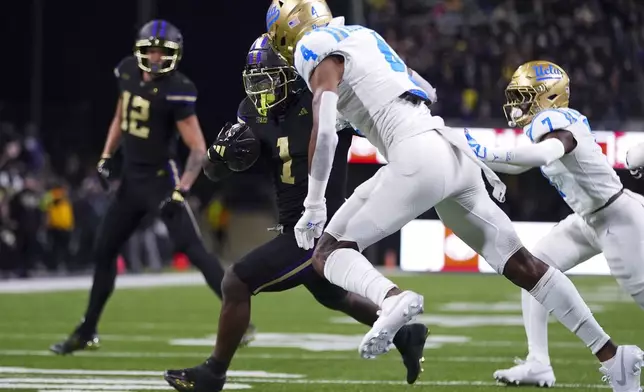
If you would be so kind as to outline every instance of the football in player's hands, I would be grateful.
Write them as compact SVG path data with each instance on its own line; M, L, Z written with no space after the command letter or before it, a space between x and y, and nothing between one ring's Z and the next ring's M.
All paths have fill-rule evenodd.
M227 122L219 133L216 140L208 150L208 157L210 161L221 160L225 162L227 166L231 171L238 172L244 171L250 168L257 160L260 154L260 143L253 133L251 128L245 124L241 123L232 124Z

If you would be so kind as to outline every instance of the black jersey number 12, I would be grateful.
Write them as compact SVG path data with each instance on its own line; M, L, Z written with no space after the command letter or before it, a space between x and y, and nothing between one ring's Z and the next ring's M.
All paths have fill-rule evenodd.
M147 139L150 131L149 127L140 124L147 122L149 118L150 101L143 98L137 95L132 96L130 92L124 90L122 97L122 114L121 127L122 131L128 132L132 135L143 139Z

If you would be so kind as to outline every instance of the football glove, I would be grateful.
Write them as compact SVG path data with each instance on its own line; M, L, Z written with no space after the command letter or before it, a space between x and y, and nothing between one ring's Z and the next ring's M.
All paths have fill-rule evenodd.
M170 218L176 215L180 210L184 208L185 198L187 195L187 191L182 190L176 187L161 203L159 207L163 216Z
M321 204L311 205L305 205L305 211L294 227L294 232L297 243L299 247L306 250L313 249L315 245L315 239L319 238L322 235L327 218L326 202L325 201Z
M114 165L111 156L104 154L101 158L97 164L97 172L99 181L101 185L104 190L109 190L109 180L113 174Z
M230 124L232 123L226 123L220 132L212 146L207 150L208 160L214 163L219 160L225 162L228 168L234 172L240 172L248 169L258 160L260 153L260 143L253 133L250 127L242 123Z

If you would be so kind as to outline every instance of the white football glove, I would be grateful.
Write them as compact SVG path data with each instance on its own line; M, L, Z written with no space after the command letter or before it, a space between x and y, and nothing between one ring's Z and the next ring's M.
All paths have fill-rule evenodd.
M305 204L305 210L302 216L296 224L294 228L294 232L297 243L299 247L306 250L313 249L315 245L315 240L321 236L323 232L327 217L325 200L322 204L308 205Z

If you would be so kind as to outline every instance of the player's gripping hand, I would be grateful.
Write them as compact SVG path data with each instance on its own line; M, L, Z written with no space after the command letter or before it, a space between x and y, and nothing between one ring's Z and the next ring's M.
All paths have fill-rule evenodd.
M112 159L110 155L104 154L101 158L97 164L97 172L99 181L101 185L104 190L109 190L109 180L113 174L114 165Z
M161 203L159 207L162 215L163 216L170 218L176 215L181 209L185 208L185 199L187 192L176 187Z
M322 203L310 204L304 202L305 210L302 216L296 224L294 228L294 232L297 243L300 248L307 250L314 248L315 244L315 240L321 236L323 232L327 217L326 203L324 199Z
M626 166L629 170L630 174L637 179L641 179L644 173L644 167L634 167L634 165L628 162L641 162L642 148L642 144L628 150L626 154L626 158L625 160Z
M215 163L218 161L223 162L227 165L228 169L234 172L240 172L248 169L258 160L260 153L260 146L259 142L248 125L241 123L232 124L227 122L219 133L213 145L209 147L207 153L209 161Z
M629 171L632 176L637 179L641 179L644 173L644 168L640 167L641 168L630 169Z

